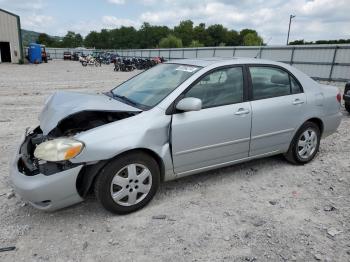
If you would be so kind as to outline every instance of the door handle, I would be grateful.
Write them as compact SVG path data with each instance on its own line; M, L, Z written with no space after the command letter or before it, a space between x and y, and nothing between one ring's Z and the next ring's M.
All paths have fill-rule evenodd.
M303 104L304 102L304 101L298 98L296 98L293 102L292 104L295 105Z
M235 112L235 115L241 115L248 114L251 112L248 110L243 108L239 108L237 112Z

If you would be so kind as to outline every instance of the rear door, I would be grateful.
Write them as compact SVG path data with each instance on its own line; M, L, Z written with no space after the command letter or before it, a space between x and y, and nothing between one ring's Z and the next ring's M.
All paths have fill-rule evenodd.
M251 80L251 85L252 100L251 104L253 113L252 120L252 128L250 150L250 156L254 156L274 152L283 152L287 151L293 135L295 131L303 121L306 104L306 97L299 82L289 72L282 68L273 66L266 66L254 65L249 67L249 71Z
M233 67L218 69L209 73L197 81L184 95L186 97L195 97L202 100L202 107L201 111L183 112L174 113L172 121L172 145L174 168L175 173L179 174L240 159L248 156L250 136L251 120L251 110L250 103L246 101L243 67Z

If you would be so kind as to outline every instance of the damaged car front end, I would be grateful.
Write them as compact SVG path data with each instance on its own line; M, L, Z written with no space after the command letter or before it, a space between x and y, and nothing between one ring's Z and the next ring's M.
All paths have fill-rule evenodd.
M82 132L139 114L141 110L122 103L104 94L98 95L91 95L68 92L57 92L48 99L40 115L40 125L33 130L25 132L12 163L10 176L15 190L24 199L36 208L44 210L54 210L83 201L88 192L92 182L90 177L94 177L103 166L105 161L94 162L96 161L73 163L71 160L82 152L85 148L84 142L78 140L74 137ZM86 174L84 179L81 177Z
M34 130L25 136L12 163L10 174L15 191L24 199L36 208L46 210L53 210L77 203L83 200L77 191L75 182L84 164L74 164L69 161L49 162L37 159L34 155L36 145L40 144L45 139L39 126Z
M156 106L167 96L197 71L198 67L191 67L197 70L190 71L179 64L165 64L150 69L123 83L109 92L102 94L89 94L61 91L55 93L47 100L39 117L40 125L31 131L26 133L21 143L10 168L10 175L15 191L26 201L35 207L42 210L56 210L82 201L89 192L94 192L97 198L106 209L118 213L124 213L131 212L148 203L155 193L160 181L170 178L174 178L169 133L170 135L171 116L164 113L164 108ZM134 156L140 156L133 163L129 163ZM103 183L105 178L109 179L108 183ZM118 163L123 159L123 164Z

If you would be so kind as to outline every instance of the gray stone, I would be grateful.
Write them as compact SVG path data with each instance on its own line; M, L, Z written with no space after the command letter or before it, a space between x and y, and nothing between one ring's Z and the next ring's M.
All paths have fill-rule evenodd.
M15 193L12 191L6 194L7 199L11 199L11 198L15 197Z
M318 253L315 253L314 256L315 259L318 260L322 260L322 255Z
M338 229L331 227L333 228L329 228L327 231L328 234L333 237L336 236L336 235L341 233L341 231L337 230Z
M224 239L225 241L229 241L230 239L230 237L229 236L225 236Z
M276 205L277 203L277 201L275 200L271 200L268 202L272 205Z
M151 219L158 219L163 220L161 219L166 219L166 215L156 215L151 217L153 218Z
M323 208L325 209L323 210L328 212L336 210L337 209L333 206L331 205L327 205Z
M257 219L259 220L253 221L253 225L257 227L258 227L263 225L267 222L261 219Z

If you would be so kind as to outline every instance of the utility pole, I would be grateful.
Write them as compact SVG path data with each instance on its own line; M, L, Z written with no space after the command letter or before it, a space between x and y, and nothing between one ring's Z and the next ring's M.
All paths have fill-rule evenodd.
M291 25L292 19L296 16L294 15L290 15L289 26L288 30L287 43L286 43L288 46L289 42L289 38Z

